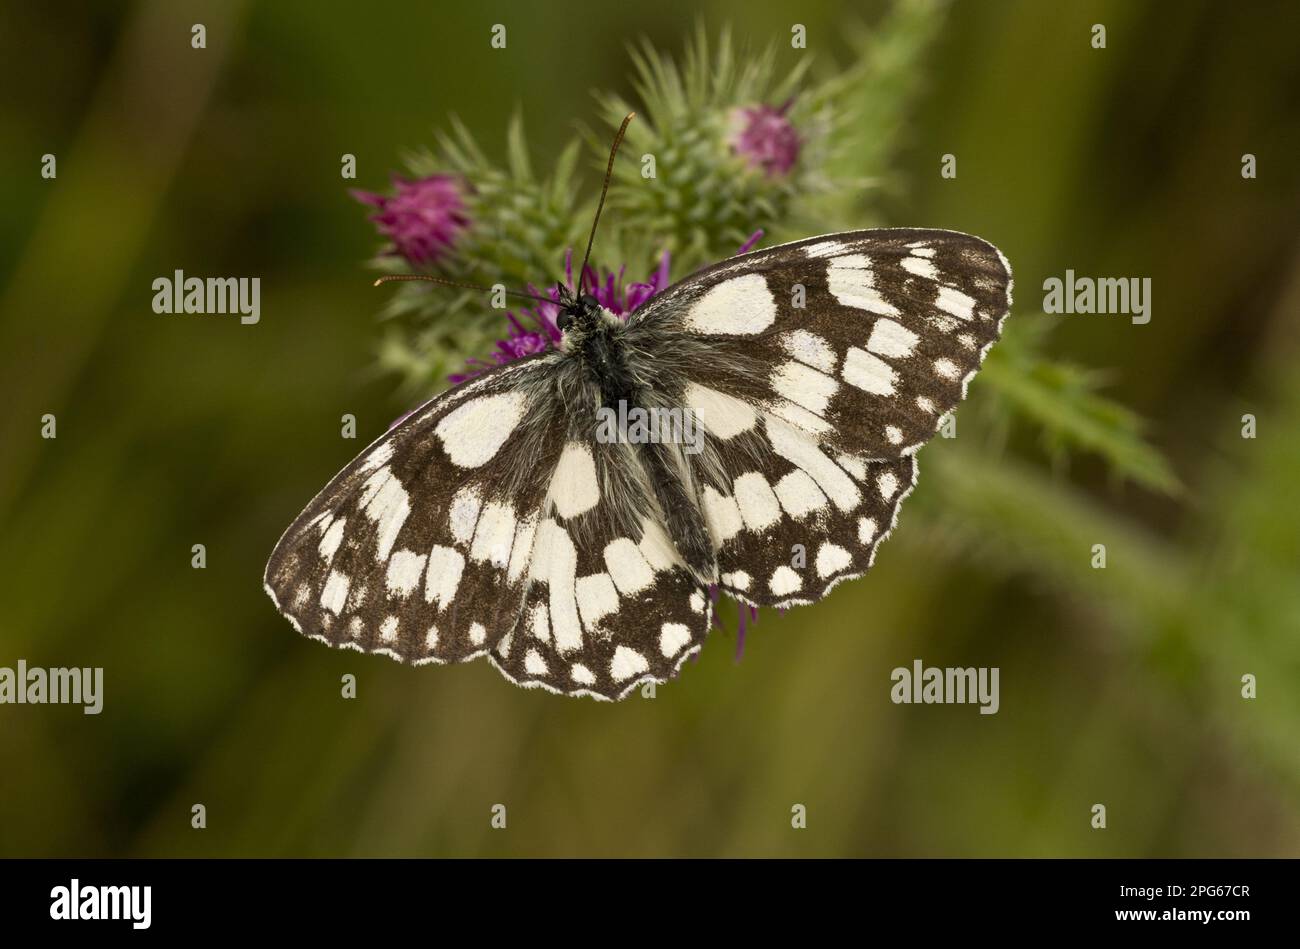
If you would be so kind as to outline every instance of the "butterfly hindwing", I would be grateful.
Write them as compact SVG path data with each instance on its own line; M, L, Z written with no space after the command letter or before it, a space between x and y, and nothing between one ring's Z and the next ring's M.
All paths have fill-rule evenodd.
M594 399L568 398L570 436L551 482L531 557L523 612L517 627L490 652L493 663L517 685L617 700L645 681L662 682L674 675L684 660L699 650L709 626L711 602L697 578L689 571L668 535L638 446L595 440Z
M817 601L839 582L864 574L874 559L876 549L893 527L899 507L915 482L916 460L911 454L896 459L870 460L824 451L813 436L772 414L759 413L752 429L710 443L715 464L701 465L703 513L716 551L721 589L732 597L754 605L780 607Z

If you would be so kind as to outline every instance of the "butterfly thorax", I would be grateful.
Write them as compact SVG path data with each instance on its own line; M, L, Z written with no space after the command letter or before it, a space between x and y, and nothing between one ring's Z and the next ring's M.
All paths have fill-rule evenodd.
M557 322L565 335L560 348L573 359L580 361L585 374L601 391L601 402L605 406L616 409L620 402L636 405L638 388L629 367L623 339L627 325L589 295L568 304L563 310Z

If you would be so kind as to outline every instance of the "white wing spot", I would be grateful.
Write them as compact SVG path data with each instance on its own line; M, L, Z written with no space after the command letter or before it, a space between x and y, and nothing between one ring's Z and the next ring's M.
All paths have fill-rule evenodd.
M343 538L346 521L346 517L331 522L320 540L318 550L327 565L331 564L334 556Z
M833 372L836 366L837 358L835 351L825 339L807 330L800 329L781 335L780 342L786 353L791 357L824 372Z
M656 572L668 571L681 562L680 554L660 523L647 515L642 520L642 538L639 545L641 553Z
M838 383L827 375L798 361L792 360L781 365L772 372L769 381L773 390L782 396L816 414L825 415L830 400L838 389Z
M848 551L833 543L827 542L820 547L816 560L816 569L820 577L826 578L845 569L852 561L852 557Z
M397 536L410 512L409 496L400 482L388 468L381 468L373 473L364 485L360 498L365 513L377 525L376 556L379 561L387 561Z
M875 288L871 260L865 255L855 254L833 259L827 269L828 288L841 304L888 316L896 316L900 311L882 298Z
M470 627L468 634L471 643L476 646L482 645L486 639L486 629L482 623L474 622Z
M543 642L550 642L550 636L549 611L545 603L537 602L531 609L529 617L529 626L530 634L536 639Z
M703 594L698 590L692 593L689 602L690 609L694 612L699 613L703 612L705 607L705 600Z
M738 571L728 574L722 574L720 578L723 585L731 587L735 589L744 591L749 588L751 582L751 578L745 571Z
M898 478L891 472L885 472L878 477L877 482L877 486L882 499L888 501L895 495L898 489Z
M836 457L836 462L847 471L855 478L860 481L865 480L867 472L865 463L860 459L850 455L843 454Z
M584 625L593 630L602 618L618 610L619 602L618 593L613 582L608 574L601 573L578 578L575 585L579 612Z
M942 358L934 361L934 369L937 375L951 381L956 381L960 376L960 369L957 364L947 358Z
M691 382L686 387L683 400L686 406L693 410L707 432L720 439L730 439L754 426L757 416L755 410L744 401L710 388Z
M620 644L615 650L610 665L610 675L616 682L620 682L640 673L647 671L649 667L646 659L641 653Z
M393 615L389 615L382 622L379 632L381 640L390 643L397 641L399 622L397 617Z
M468 485L459 490L454 496L449 508L449 525L452 536L459 544L468 545L474 534L482 502L481 494L476 486Z
M947 286L940 286L935 303L938 308L962 320L970 321L974 314L975 300L963 292Z
M382 444L367 456L358 467L358 472L369 472L387 463L393 455L392 439Z
M585 512L596 506L600 499L600 495L593 456L589 446L575 441L567 444L562 453L550 484L550 499L558 513L567 520Z
M775 493L779 500L782 508L792 517L801 518L816 511L824 509L827 505L827 499L810 476L803 469L797 468L781 478L775 486Z
M889 396L894 394L897 378L894 369L878 357L856 347L851 347L847 352L841 375L847 383L871 394Z
M386 585L390 595L406 596L418 588L423 575L426 559L426 555L407 550L399 550L393 554L389 561L386 577Z
M932 280L937 279L939 272L930 259L917 255L913 255L903 259L901 265L903 269L917 276Z
M470 553L471 559L475 561L486 561L499 568L505 568L508 564L515 533L516 521L513 509L507 503L493 502L484 507L479 517Z
M906 358L912 354L919 340L919 336L893 320L883 318L876 321L866 345L867 350L878 355L894 358Z
M659 644L662 655L667 658L672 658L686 645L690 642L691 636L690 630L685 624L669 622L662 625Z
M771 592L776 595L785 595L798 591L802 586L802 579L790 566L782 565L775 570L770 578L769 585Z
M775 401L768 407L771 413L783 419L790 424L811 434L819 435L829 432L832 428L831 423L824 418L811 412L796 404L787 400Z
M436 426L435 431L453 464L463 468L476 468L491 460L523 418L527 401L523 392L508 392L471 399L448 413Z
M747 274L726 280L712 287L690 307L685 319L685 327L688 331L712 335L754 335L764 330L774 322L777 310L775 301L764 277L759 274Z
M823 258L832 257L842 254L850 245L844 242L833 241L824 241L808 245L803 248L805 255L810 258Z
M779 502L770 485L760 472L748 472L736 478L733 485L734 496L745 525L750 531L759 532L780 521L781 514Z
M858 538L861 544L868 545L874 540L877 532L877 526L874 519L864 517L859 519L858 526Z
M580 663L576 663L571 666L570 673L571 679L581 685L591 685L595 683L596 678L593 672L586 666Z
M627 538L618 538L607 545L604 551L604 559L608 572L619 591L626 596L634 595L646 589L653 583L654 571L636 544Z
M567 531L551 518L540 522L537 536L538 556L534 557L530 571L531 576L548 584L549 604L553 638L557 649L562 654L580 649L583 639L575 593L575 578L577 558L575 547Z
M323 588L320 600L322 608L336 615L341 612L345 603L350 583L349 577L337 571L331 571Z
M535 512L519 525L513 544L507 574L508 583L513 584L521 577L527 568L531 557L538 517Z
M436 625L431 625L426 633L425 640L425 646L428 651L433 651L437 648L439 637L439 633Z
M720 547L728 540L738 534L743 527L743 519L735 498L722 495L711 486L706 485L702 493L705 520L716 547Z
M885 429L885 436L887 441L894 445L901 444L904 438L902 430L895 426L887 426Z
M543 676L547 674L548 668L544 660L538 651L534 649L530 649L526 654L524 662L524 667L526 672L531 675L538 676Z
M766 426L768 437L774 451L808 473L837 508L842 511L848 511L856 507L861 497L859 490L849 475L821 451L817 444L806 435L769 416Z
M453 600L461 578L465 562L461 553L453 548L437 545L433 545L428 558L426 573L425 598L427 602L437 602L438 611L445 609Z

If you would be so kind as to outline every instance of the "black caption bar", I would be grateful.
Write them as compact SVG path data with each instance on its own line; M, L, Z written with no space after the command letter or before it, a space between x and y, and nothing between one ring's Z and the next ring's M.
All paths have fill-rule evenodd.
M1228 937L1259 924L1276 926L1289 917L1298 866L1294 860L925 860L461 861L421 860L47 860L0 860L0 912L7 934L36 930L93 937L101 933L133 937L293 932L297 937L418 928L436 938L441 927L482 924L499 936L502 926L527 932L566 917L588 932L653 931L703 916L734 932L766 926L781 916L886 931L924 919L925 932L1020 933L1054 927L1184 933L1195 927Z

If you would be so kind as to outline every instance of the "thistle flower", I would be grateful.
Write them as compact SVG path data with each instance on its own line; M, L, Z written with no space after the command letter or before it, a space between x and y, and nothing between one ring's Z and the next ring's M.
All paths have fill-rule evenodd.
M452 175L433 174L415 180L393 175L394 194L388 196L360 190L351 190L351 195L360 202L379 209L370 217L379 232L393 242L393 253L402 257L413 266L420 267L435 263L453 249L459 234L469 226L461 180Z
M782 177L789 173L798 160L801 144L800 136L786 114L793 100L788 100L778 108L767 105L735 108L730 114L731 134L728 142L734 153L743 157L751 168L759 169L768 177Z
M509 325L505 337L498 340L489 360L469 359L464 373L450 375L452 384L458 384L495 366L507 364L521 358L557 346L563 337L555 321L560 312L558 285L544 292L530 283L526 288L530 294L548 297L552 302L505 313ZM601 305L617 316L625 317L648 299L668 285L670 256L665 250L656 269L646 281L624 284L625 266L616 273L609 271L599 272L588 264L582 276L582 290L595 296ZM565 272L567 286L574 287L571 247L565 254Z

